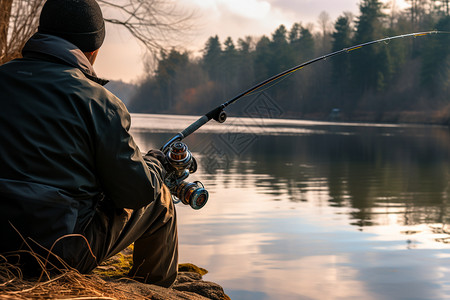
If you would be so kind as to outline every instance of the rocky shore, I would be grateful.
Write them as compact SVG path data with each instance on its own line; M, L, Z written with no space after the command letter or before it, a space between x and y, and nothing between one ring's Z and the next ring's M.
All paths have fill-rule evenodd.
M202 276L206 274L208 271L193 264L189 263L180 264L178 268L179 273L176 281L171 288L165 288L149 284L145 284L132 280L128 280L125 276L131 268L132 249L128 248L106 261L93 272L100 277L119 290L125 290L127 293L136 295L138 300L143 298L155 300L176 300L180 299L201 300L207 299L218 300L227 300L231 299L225 293L222 287L216 283L203 280Z
M196 300L204 300L208 299L219 300L228 300L230 299L225 293L221 286L212 282L202 280L202 275L196 272L190 271L180 271L176 281L171 288L165 288L149 284L143 284L138 282L122 280L114 282L110 282L120 290L126 290L128 295L136 295L136 299L168 300L179 300L183 299ZM180 269L183 268L181 264Z
M9 263L5 257L0 256L0 299L87 299L130 300L134 299L159 300L203 300L207 299L218 300L230 300L221 286L216 283L203 280L202 276L206 274L206 270L189 263L179 265L179 272L176 281L171 288L165 288L154 285L141 283L126 276L131 267L131 249L127 249L106 261L94 270L92 274L84 275L79 273L75 270L68 269L60 270L59 274L51 275L43 271L41 276L35 280L27 280L21 277L21 270Z

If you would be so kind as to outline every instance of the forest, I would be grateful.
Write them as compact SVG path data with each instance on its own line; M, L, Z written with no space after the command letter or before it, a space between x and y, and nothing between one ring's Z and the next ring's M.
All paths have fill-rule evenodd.
M449 1L417 0L408 0L409 7L398 11L377 0L361 0L358 16L344 11L335 21L329 21L325 12L319 16L320 31L314 30L313 24L304 24L300 21L287 28L282 24L270 34L258 37L245 36L235 41L228 36L223 42L218 36L212 36L206 41L201 57L194 57L187 51L173 49L160 53L156 69L143 80L128 105L130 112L151 113L164 113L201 115L265 79L294 66L319 56L355 45L382 38L414 32L433 30L450 32ZM365 47L315 63L285 77L261 91L280 109L279 117L299 119L372 122L450 124L450 34L433 34L421 37L398 39ZM252 100L239 101L228 110L235 116L245 116L245 105ZM257 93L245 97L258 97Z

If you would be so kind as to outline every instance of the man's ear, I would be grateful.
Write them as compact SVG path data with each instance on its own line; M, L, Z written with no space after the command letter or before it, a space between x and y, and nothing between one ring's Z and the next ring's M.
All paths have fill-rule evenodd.
M99 49L96 50L91 52L83 52L86 57L91 64L92 65L93 65L96 59L97 55L99 51Z

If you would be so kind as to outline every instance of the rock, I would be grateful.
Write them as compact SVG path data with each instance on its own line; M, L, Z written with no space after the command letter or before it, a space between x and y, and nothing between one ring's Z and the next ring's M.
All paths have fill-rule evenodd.
M171 288L165 288L149 284L145 284L137 282L121 282L116 284L118 289L124 290L131 299L131 295L135 295L135 299L139 299L164 300L205 300L210 299L195 293L183 291L179 291Z
M194 293L206 297L207 299L220 300L231 300L225 293L222 287L215 283L207 281L203 281L201 275L197 273L189 272L180 272L178 276L177 280L173 286L172 289L179 291Z
M182 263L184 264L179 264L178 269L179 272L188 272L197 273L201 275L202 276L208 273L207 269L201 268L191 263Z
M94 273L98 275L104 280L119 290L124 292L129 299L138 299L167 300L203 300L207 299L214 300L231 300L225 293L222 287L216 283L202 280L202 276L208 273L207 270L190 263L180 264L178 267L178 276L175 282L171 288L165 288L150 284L141 283L131 279L127 279L125 275L131 267L131 262L132 252L127 250L122 252L108 260L96 269Z
M150 284L145 284L130 280L114 280L114 284L116 288L125 292L129 297L136 296L135 300L144 298L154 300L230 300L221 286L213 282L203 281L200 274L192 272L180 272L178 277L172 288L165 288Z
M178 275L176 282L175 281L174 285L184 284L182 283L197 281L202 279L202 277L201 275L197 273L185 272L180 272Z
M202 280L202 275L194 272L180 272L174 285L170 288L166 288L150 284L146 284L135 281L131 279L121 278L122 279L104 278L109 285L116 290L122 291L124 295L124 299L140 299L163 300L230 300L220 285L212 282Z

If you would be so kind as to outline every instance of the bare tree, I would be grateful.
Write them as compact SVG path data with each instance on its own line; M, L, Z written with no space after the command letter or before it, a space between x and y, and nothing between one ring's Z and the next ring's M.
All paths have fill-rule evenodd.
M318 23L321 29L322 33L323 37L324 36L328 33L331 26L331 21L329 14L325 11L323 11L319 14L318 19Z
M20 52L28 38L35 32L38 25L38 15L45 0L34 0L30 1L24 0L0 0L0 64L20 56Z
M432 0L433 4L433 5L435 8L436 9L442 13L446 16L449 16L449 0Z
M322 48L325 49L327 44L330 42L330 37L329 33L331 30L331 21L329 14L325 11L323 11L319 14L318 19L318 23L322 32Z
M104 10L105 21L117 25L123 26L138 40L143 44L150 53L156 56L163 50L169 48L177 47L182 41L186 41L186 35L193 27L194 13L179 8L176 0L123 0L119 1L97 0Z
M179 8L176 4L176 0L121 0L117 1L97 0L103 10L105 21L117 25L125 27L131 34L135 38L140 41L153 56L157 56L163 49L177 46L186 34L193 26L192 21L194 16L192 12L189 13ZM45 0L0 0L0 64L20 56L20 52L26 42L37 30L39 14Z
M424 17L427 12L427 6L429 7L431 4L429 0L406 0L406 2L410 4L409 12L411 25L413 30L415 30L419 29L421 23Z
M12 6L12 0L0 0L0 56L0 64L2 61L2 59L4 55L4 45L6 45L7 41L7 35L9 22Z

